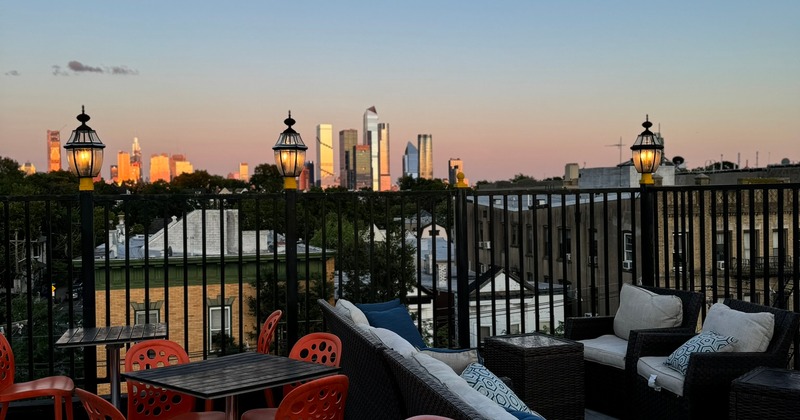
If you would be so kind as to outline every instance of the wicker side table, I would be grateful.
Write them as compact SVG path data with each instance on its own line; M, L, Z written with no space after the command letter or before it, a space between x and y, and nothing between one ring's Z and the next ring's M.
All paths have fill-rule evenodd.
M730 419L797 419L800 414L800 372L776 368L759 367L747 373L732 381L730 396Z
M485 343L485 364L495 375L508 377L513 381L514 391L529 407L547 418L558 419L584 419L584 385L583 344L570 340L537 333L517 335L488 337Z

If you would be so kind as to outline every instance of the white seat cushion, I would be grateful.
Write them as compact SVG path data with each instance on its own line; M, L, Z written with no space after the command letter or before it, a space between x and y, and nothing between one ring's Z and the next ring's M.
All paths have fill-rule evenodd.
M683 307L681 299L673 295L660 295L639 287L625 283L620 292L620 306L615 315L613 326L615 335L627 341L631 330L677 327L682 324Z
M648 356L639 358L637 365L637 372L642 378L649 379L652 375L656 375L655 385L667 390L679 396L683 396L684 375L670 368L664 364L668 357L656 356Z
M733 352L762 352L766 351L773 336L775 323L774 314L768 312L754 313L747 313L735 310L722 303L716 303L708 311L702 327L702 332L713 331L721 335L734 337L737 341L731 344Z
M584 358L590 361L609 366L621 369L625 369L625 359L628 343L628 341L620 338L615 335L607 334L594 339L580 340L579 342L584 344Z

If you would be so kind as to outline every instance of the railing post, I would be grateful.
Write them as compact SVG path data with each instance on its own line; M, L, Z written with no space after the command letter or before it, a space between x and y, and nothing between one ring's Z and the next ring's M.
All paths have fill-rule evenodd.
M647 286L655 286L654 275L654 254L655 250L654 229L654 193L647 183L641 183L641 235L642 241L641 245L642 261L642 285Z
M297 193L297 189L285 188L286 198L286 271L287 279L286 283L287 287L287 348L291 349L298 339L298 282L297 259L296 207Z
M94 242L93 221L93 190L81 190L79 194L81 229L81 275L83 287L82 294L83 307L82 312L83 317L81 327L86 328L96 327L95 302ZM96 347L86 346L84 350L84 386L88 391L96 393L97 379L96 369L97 365Z
M460 171L457 175L456 213L455 217L456 235L457 300L457 304L456 308L457 312L457 334L458 344L460 348L470 348L469 303L468 251L469 247L467 231L467 205L466 201L467 193L467 186L464 180L464 174Z

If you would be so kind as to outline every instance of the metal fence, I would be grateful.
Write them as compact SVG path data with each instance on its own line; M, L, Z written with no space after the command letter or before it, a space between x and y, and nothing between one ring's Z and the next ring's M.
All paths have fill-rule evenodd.
M487 190L454 189L438 191L300 193L294 206L286 207L286 194L151 195L93 196L94 291L82 277L80 210L78 196L0 196L0 276L2 280L0 324L14 346L19 380L61 373L91 384L97 378L106 383L103 349L97 349L97 365L85 366L86 352L54 349L54 342L67 328L82 325L84 297L92 294L97 325L125 325L156 321L168 323L170 339L181 343L193 358L204 358L253 348L259 324L276 308L287 310L287 290L297 284L297 324L281 326L277 352L287 352L287 328L303 333L321 329L316 298L344 297L359 302L387 300L399 296L405 300L426 340L433 345L449 347L480 346L486 336L537 331L558 334L565 317L613 314L618 304L618 292L623 282L651 282L658 286L703 291L707 297L706 308L727 296L795 310L800 307L797 291L800 249L799 184L768 185L661 187L646 189L551 190ZM287 212L296 218L297 258L286 261ZM642 213L643 197L652 199L652 217ZM287 279L288 267L297 264L297 280ZM644 272L648 255L652 258L653 274ZM643 252L643 243L653 243L652 253ZM651 242L641 236L652 230Z

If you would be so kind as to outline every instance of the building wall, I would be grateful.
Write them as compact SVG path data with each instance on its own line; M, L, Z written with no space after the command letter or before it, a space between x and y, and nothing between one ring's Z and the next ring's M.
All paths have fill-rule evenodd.
M423 179L433 179L434 175L433 160L433 152L432 135L428 134L418 134L418 141L419 165L419 177Z
M47 161L48 163L47 170L49 172L62 170L60 135L60 131L47 130Z
M339 131L339 152L340 186L350 189L354 189L355 180L353 172L354 168L353 164L354 158L354 148L358 143L358 131L354 129L348 129Z
M317 181L323 189L334 186L335 177L334 168L333 129L332 124L319 124L316 128L317 153L316 176Z
M149 182L153 183L159 180L170 182L170 160L167 154L165 153L158 155L152 155L150 161Z
M389 123L378 123L378 130L379 152L380 191L390 191L392 182L391 178L390 159L390 138Z
M369 187L374 191L379 191L380 187L379 157L380 155L378 137L378 115L374 106L367 109L364 114L364 126L363 131L364 139L363 144L369 146L370 154L370 177L371 181Z

